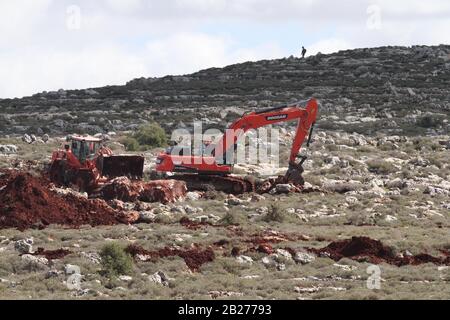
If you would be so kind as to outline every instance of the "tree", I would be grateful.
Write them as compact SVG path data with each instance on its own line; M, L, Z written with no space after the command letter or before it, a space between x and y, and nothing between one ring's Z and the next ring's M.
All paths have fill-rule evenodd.
M154 122L140 127L138 131L134 134L132 138L133 138L138 142L142 149L146 149L158 147L163 147L167 145L167 139L166 134L163 128L159 124Z
M124 248L117 243L109 243L104 246L101 250L100 255L102 259L101 261L104 273L108 276L113 276L129 274L132 270L133 262L131 255L126 252Z
M442 125L443 121L442 117L438 115L433 115L429 114L424 116L418 120L418 124L420 127L427 128L435 128L441 125Z

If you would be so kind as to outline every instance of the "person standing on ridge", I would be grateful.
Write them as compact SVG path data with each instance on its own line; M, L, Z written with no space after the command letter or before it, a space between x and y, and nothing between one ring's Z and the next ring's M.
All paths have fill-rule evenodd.
M307 52L307 51L304 47L303 45L302 48L302 58L304 59Z

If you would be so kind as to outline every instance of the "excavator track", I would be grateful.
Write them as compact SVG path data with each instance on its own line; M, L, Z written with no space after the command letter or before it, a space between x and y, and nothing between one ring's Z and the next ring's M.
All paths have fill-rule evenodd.
M185 181L189 191L219 191L224 192L230 194L238 195L246 193L251 193L256 192L256 187L254 182L245 179L240 177L232 176L208 175L186 174L181 174L170 177L176 180Z

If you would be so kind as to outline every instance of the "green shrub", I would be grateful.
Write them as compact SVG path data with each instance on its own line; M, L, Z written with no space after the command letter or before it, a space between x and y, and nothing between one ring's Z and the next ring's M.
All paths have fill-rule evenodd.
M138 142L142 149L147 149L157 147L163 147L167 145L167 137L165 132L163 128L159 124L155 123L150 123L139 128L139 129L132 137Z
M102 259L102 271L108 276L114 276L128 274L131 272L133 264L132 258L129 254L125 252L125 248L117 243L109 243L104 246L101 250L100 255Z
M432 165L434 165L440 169L442 169L444 167L444 163L440 160L434 157L431 157L428 159Z
M285 214L283 210L281 210L279 206L274 204L272 204L269 208L269 209L268 213L264 216L264 221L269 222L283 222L285 219Z
M415 177L414 173L406 168L405 168L401 171L400 175L402 179L413 179Z
M165 132L163 128L157 123L149 123L151 124L144 125L139 128L137 132L124 138L120 141L125 147L126 151L145 151L154 148L159 147L163 147L167 145L167 137Z
M417 138L415 138L412 140L413 144L413 149L417 151L421 151L422 149L427 147L429 142L427 139Z
M129 151L138 151L140 150L140 146L138 141L134 138L129 136L122 139L121 142L125 147L126 150Z
M443 124L443 119L441 116L437 115L426 115L420 118L419 118L417 123L420 127L427 128L435 128Z

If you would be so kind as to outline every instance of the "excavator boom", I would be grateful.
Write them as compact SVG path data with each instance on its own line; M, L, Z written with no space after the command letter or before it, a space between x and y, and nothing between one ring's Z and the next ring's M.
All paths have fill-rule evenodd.
M240 136L250 130L257 129L261 127L288 121L298 120L297 130L291 150L290 163L295 163L301 148L308 134L315 123L317 118L318 108L318 104L315 99L311 99L307 104L306 108L300 108L301 102L293 103L295 104L285 105L244 115L230 126L230 132L236 133L232 135L225 134L218 143L218 147L216 153L216 159L226 158L227 152L233 151L236 143Z
M289 162L289 169L286 175L286 182L290 182L298 185L303 185L304 181L301 175L303 171L302 167L305 157L299 162L297 162L299 153L308 135L308 145L311 139L312 129L317 119L318 109L318 102L313 98L307 103L305 108L301 108L304 103L300 102L283 105L264 110L247 113L233 123L219 141L215 147L213 156L198 156L173 154L168 152L159 155L157 159L156 171L161 172L181 172L189 174L189 178L183 177L182 180L201 180L203 184L207 180L217 184L219 180L224 179L230 180L230 178L217 178L227 176L231 173L234 159L234 153L238 139L248 131L257 129L261 127L279 123L298 120L297 130L291 150ZM244 183L243 190L252 189L252 186L246 188ZM199 178L199 176L210 176L207 178ZM234 183L234 190L237 184Z

